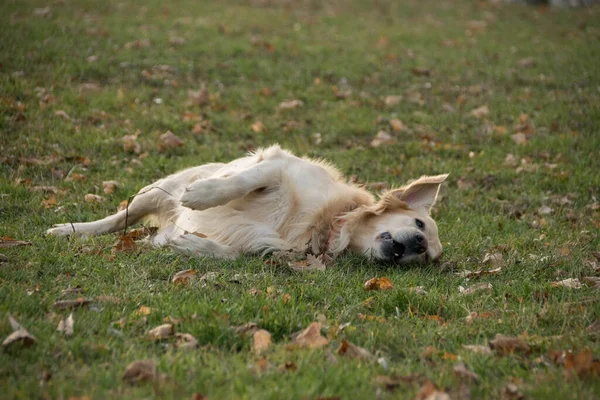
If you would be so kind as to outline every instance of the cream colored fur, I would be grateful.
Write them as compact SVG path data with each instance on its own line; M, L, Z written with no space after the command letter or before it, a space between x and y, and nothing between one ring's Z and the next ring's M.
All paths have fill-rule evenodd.
M86 236L115 232L140 221L146 221L160 229L151 240L155 246L168 246L197 255L225 258L234 258L243 253L266 253L279 250L308 251L316 254L325 253L335 256L347 250L383 260L387 257L381 244L381 232L389 232L395 240L409 237L421 231L414 225L416 217L424 222L426 227L423 231L428 243L427 253L404 260L437 258L442 251L435 223L428 214L435 200L440 186L447 175L423 177L404 187L384 193L379 201L362 187L347 182L336 168L324 161L297 157L275 145L226 164L209 164L184 170L160 180L142 189L133 200L127 212L123 211L95 222L62 224L48 230L48 234L59 236L77 235Z

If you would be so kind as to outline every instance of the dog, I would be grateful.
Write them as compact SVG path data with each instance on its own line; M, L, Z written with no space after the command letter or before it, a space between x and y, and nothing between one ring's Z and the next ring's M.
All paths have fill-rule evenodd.
M378 200L362 186L348 182L336 168L324 160L297 157L276 145L256 151L229 163L210 163L178 172L141 189L127 208L103 219L92 222L59 224L48 230L48 234L56 236L94 236L118 231L143 220L159 229L148 241L156 247L167 246L199 256L233 259L243 254L266 254L278 251L306 252L317 255L324 254L334 257L345 251L365 255L371 259L403 264L415 261L425 262L437 259L442 252L437 225L430 215L430 210L437 198L440 186L449 175L424 176L405 186L382 193Z

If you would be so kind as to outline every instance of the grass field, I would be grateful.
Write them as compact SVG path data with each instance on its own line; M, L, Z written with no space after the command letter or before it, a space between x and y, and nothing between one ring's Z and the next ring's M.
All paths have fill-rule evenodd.
M600 398L599 268L600 188L600 9L559 10L479 1L207 1L5 1L0 6L0 235L30 241L32 245L0 248L8 260L0 264L0 337L10 335L9 313L37 339L34 345L9 344L0 351L0 398L203 398L217 399L424 398L445 392L453 398ZM360 257L340 257L325 271L298 272L266 259L247 257L231 262L193 258L166 250L111 251L118 234L79 241L44 236L51 224L102 218L144 185L184 167L240 157L245 151L276 142L300 154L328 158L350 177L393 186L424 174L451 173L434 213L444 248L443 260L434 266L405 268L378 265ZM319 320L330 344L315 350L288 348L294 333ZM195 349L175 348L176 339L148 340L147 331L170 320L176 332L192 334L200 345ZM121 378L130 362L150 359L156 363L159 376L147 383L129 384ZM263 355L255 355L253 337L236 334L235 327L252 321L271 334L273 343ZM483 355L463 345L487 345L498 333L519 338L517 345ZM336 354L343 340L368 350L374 360ZM372 277L388 277L395 287L385 291L364 291L363 282ZM74 310L56 309L54 302L79 297L92 301ZM198 273L187 285L173 285L173 275L189 268ZM57 331L57 324L72 312L75 323L71 337ZM159 145L159 137L171 130L186 146ZM461 361L480 378L472 381L452 369ZM459 273L497 268L499 272L465 278ZM113 193L103 193L103 180L122 183ZM371 142L381 130L392 136L375 148ZM459 290L488 283L492 286L468 295ZM552 283L578 278L580 289ZM282 110L281 102L300 100L303 105ZM87 193L104 197L102 202L85 201ZM125 135L136 135L135 143L122 144ZM421 285L427 294L410 289Z

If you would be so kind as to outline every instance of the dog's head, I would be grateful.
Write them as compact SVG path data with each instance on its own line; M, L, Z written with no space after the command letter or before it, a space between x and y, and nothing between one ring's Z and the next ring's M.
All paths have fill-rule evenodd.
M403 264L415 261L427 262L438 258L442 252L442 247L438 235L438 229L435 222L430 216L430 210L437 198L440 186L448 174L435 176L424 176L406 186L383 193L378 203L364 210L359 216L349 244L353 251L369 255L377 260Z

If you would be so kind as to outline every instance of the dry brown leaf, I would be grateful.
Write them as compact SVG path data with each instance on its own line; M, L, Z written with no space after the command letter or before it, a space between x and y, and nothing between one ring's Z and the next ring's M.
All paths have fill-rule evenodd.
M150 330L147 335L147 338L151 340L161 340L166 339L174 335L174 326L171 324L162 324Z
M55 116L59 117L65 120L69 121L70 119L69 115L63 110L58 110L54 112Z
M129 364L126 369L122 377L124 381L130 384L134 384L148 381L152 381L158 378L158 372L156 363L152 360L143 360L139 361L135 361Z
M258 329L258 325L254 322L249 322L247 323L239 326L235 328L236 334L240 335L241 336L253 336L254 334Z
M190 104L193 105L202 107L210 104L210 95L208 90L205 84L202 84L200 90L196 91L188 90L188 96Z
M199 347L199 345L198 341L190 334L186 333L176 333L175 336L178 339L174 346L178 348L191 349Z
M8 348L16 343L20 343L24 346L28 346L32 345L36 342L36 338L29 333L20 323L9 314L8 316L10 324L13 330L13 332L7 337L6 337L1 346L4 348Z
M451 400L449 395L443 391L438 390L438 389L431 381L427 380L424 385L420 388L418 394L417 392L416 400Z
M97 92L101 90L102 90L102 88L99 84L91 82L86 82L88 83L83 83L79 85L79 88L81 92Z
M140 144L137 141L138 134L133 134L135 135L126 135L121 138L122 143L123 147L123 150L128 153L140 154L142 149Z
M65 319L61 319L58 325L57 330L57 331L62 333L66 336L71 336L74 332L74 322L73 313L69 313L71 314L66 318Z
M188 269L188 270L181 271L175 274L172 280L172 283L178 285L184 285L189 283L192 279L196 278L197 271L196 273L196 271L192 269Z
M252 131L256 133L261 133L265 131L266 127L261 121L255 121L251 126Z
M462 380L469 381L477 382L480 381L480 377L475 373L467 368L465 364L462 362L457 362L453 367L453 372L456 376Z
M412 69L412 73L417 76L426 77L432 76L431 75L431 70L427 68L420 67L416 67Z
M366 281L363 286L365 290L388 290L393 289L393 285L392 283L388 278L384 277L375 277L377 278L373 278Z
M320 271L326 271L326 265L323 260L325 259L325 255L322 254L316 257L311 254L307 254L305 260L289 261L288 264L291 269L302 272L315 270Z
M295 99L293 100L285 101L280 103L278 107L280 110L284 110L295 109L303 106L304 104L301 100Z
M477 118L481 118L488 115L489 113L489 109L487 105L483 105L481 106L476 108L471 111L471 115L477 117Z
M51 208L57 205L58 205L58 203L54 195L53 195L48 198L49 199L44 199L41 201L41 205L43 205L46 209Z
M560 281L554 282L551 284L555 287L564 287L572 289L579 289L582 287L581 283L578 278L568 278L570 279L565 279Z
M564 366L567 373L575 373L578 377L583 379L592 376L600 377L600 360L594 358L592 351L587 349L579 353L566 352Z
M428 295L428 293L424 288L423 286L418 286L414 287L410 287L409 289L409 293L414 293L418 295L422 295L424 296Z
M82 307L88 305L91 301L91 300L83 297L79 297L79 298L71 300L63 300L57 301L53 304L53 308L57 310L73 309L76 308Z
M399 104L402 100L402 96L396 95L387 95L384 100L384 104L389 107Z
M271 339L271 335L267 330L261 329L256 331L253 335L253 351L256 355L260 355L266 351L270 347L272 343Z
M33 186L29 188L29 191L34 192L40 192L52 194L58 194L58 189L54 186Z
M600 290L600 277L592 276L588 276L583 278L583 282L591 288L598 290Z
M493 353L490 347L486 345L463 345L464 348L476 354L479 354L490 355Z
M131 236L127 235L123 236L121 236L118 241L111 249L111 253L114 255L117 253L126 252L132 252L136 250L136 244L134 240Z
M454 274L460 277L470 279L478 277L485 275L497 274L497 273L501 272L502 269L503 268L499 267L491 270L486 270L472 271L468 270L457 272Z
M126 43L124 46L125 49L133 49L148 48L152 45L149 39L139 39Z
M490 283L479 283L467 288L462 287L464 286L459 286L459 293L462 295L467 295L478 292L484 290L486 290L491 291L493 287Z
M491 266L495 269L500 269L505 265L505 261L503 255L500 253L486 253L482 261L482 264L487 265L489 264ZM489 271L489 273L494 273L490 271Z
M553 211L554 210L550 207L546 205L542 205L538 210L538 214L543 215L548 215L552 213Z
M8 236L3 236L5 237L0 238L0 248L6 248L20 246L28 246L32 245L32 242L27 241L17 240Z
M103 190L105 194L110 194L114 192L117 188L121 187L121 183L115 180L112 180L108 181L103 181Z
M520 132L519 133L513 134L511 137L511 138L515 143L519 145L523 145L527 143L528 141L527 137L524 133Z
M87 194L84 196L84 200L87 202L92 203L99 203L104 201L104 197L98 195L92 194Z
M372 361L376 359L375 356L365 349L355 345L350 342L346 340L342 340L341 344L337 351L337 354L349 357L358 359L364 361Z
M508 383L503 389L502 394L503 399L508 400L520 400L524 399L524 395L520 392L519 388L516 384L512 383Z
M383 144L387 145L395 143L395 139L388 133L384 131L379 131L376 135L374 139L370 142L371 147L377 148Z
M306 348L313 349L322 347L327 345L329 342L327 338L321 335L321 324L317 322L312 322L306 329L298 333L296 333L288 347L291 348Z
M406 127L401 120L397 119L391 119L390 121L390 125L392 129L394 132L398 132L406 129Z
M167 131L159 137L159 140L157 145L159 152L165 152L172 149L179 147L183 147L185 142L179 137L172 132L171 131Z
M142 305L136 312L135 314L138 316L146 316L150 314L152 312L150 308L146 306Z
M518 352L521 353L526 353L526 354L530 352L530 346L523 340L519 338L500 334L496 334L495 339L489 341L489 345L491 349L495 351L498 355L503 356L509 354Z

